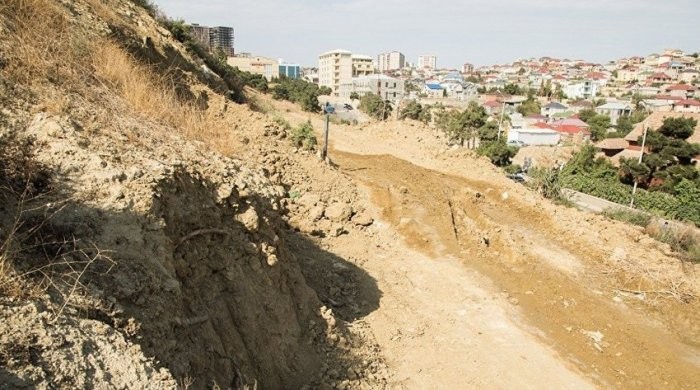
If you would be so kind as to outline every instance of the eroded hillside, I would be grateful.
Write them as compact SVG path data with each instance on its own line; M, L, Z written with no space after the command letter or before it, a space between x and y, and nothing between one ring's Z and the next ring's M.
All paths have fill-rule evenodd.
M693 388L699 381L698 266L680 261L672 251L636 228L551 203L505 177L494 167L463 149L448 149L441 133L416 122L393 121L352 126L332 124L330 164L291 144L283 119L296 125L310 120L319 131L323 118L249 90L246 95L257 111L232 101L231 84L209 71L143 9L125 0L10 0L0 5L1 196L0 221L0 388L214 388L545 388Z

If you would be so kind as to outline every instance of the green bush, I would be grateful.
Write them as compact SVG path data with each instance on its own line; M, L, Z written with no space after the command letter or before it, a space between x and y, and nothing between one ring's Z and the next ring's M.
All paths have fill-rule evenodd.
M528 183L528 186L536 191L546 198L555 200L562 199L561 190L562 186L559 169L553 168L543 168L533 167L527 172L531 179Z
M392 110L392 106L390 102L381 98L380 96L372 93L368 93L360 98L360 102L359 109L371 117L375 119L381 120L385 120L390 117Z
M310 151L315 149L317 142L313 127L310 121L307 122L292 130L291 139L294 145Z
M322 110L318 101L318 97L322 92L317 85L300 79L290 79L283 76L272 89L273 98L279 100L286 100L300 105L304 111L313 112L317 112Z
M603 215L611 219L620 221L639 226L644 227L648 226L651 221L652 217L651 215L642 212L634 211L622 208L610 208L603 211Z
M407 119L417 120L426 123L430 122L432 117L431 112L431 107L428 105L424 106L414 100L412 100L400 110L399 115L399 119Z
M478 154L489 157L489 158L494 165L501 167L511 165L511 158L517 154L518 148L516 147L507 146L504 140L489 142L482 142L477 150Z

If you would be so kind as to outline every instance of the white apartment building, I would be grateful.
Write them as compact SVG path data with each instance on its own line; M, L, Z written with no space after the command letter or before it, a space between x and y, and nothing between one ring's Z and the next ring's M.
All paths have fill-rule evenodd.
M374 61L372 57L363 55L352 55L352 67L353 71L352 73L353 77L369 75L374 73Z
M319 56L319 86L325 86L331 88L333 96L349 98L352 89L353 81L353 62L352 53L346 50L338 49L324 53Z
M434 55L423 55L418 57L418 65L417 63L418 68L426 68L434 70L437 68L437 57Z
M378 55L378 68L379 72L383 72L403 69L405 66L405 55L397 51L391 51L393 52L383 53Z
M371 75L361 76L353 78L353 89L360 97L368 93L372 93L380 96L384 99L394 101L402 99L404 95L405 88L404 81L399 79L380 74L373 74Z

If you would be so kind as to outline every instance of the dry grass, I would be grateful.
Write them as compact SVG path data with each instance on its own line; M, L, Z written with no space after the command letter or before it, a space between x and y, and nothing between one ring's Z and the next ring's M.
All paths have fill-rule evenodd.
M205 142L211 145L219 151L225 154L230 154L236 141L229 130L229 126L225 118L211 110L202 110L189 103L183 102L176 96L174 83L165 75L158 75L145 66L140 65L117 44L108 41L99 45L93 55L92 60L96 76L125 100L132 109L150 119L180 130L185 137Z
M10 49L6 54L8 64L3 71L11 80L28 85L43 83L48 80L56 84L64 84L77 80L86 69L85 57L89 49L88 40L80 39L81 35L74 33L74 29L66 17L63 9L54 2L46 0L4 0L0 10L0 14L7 30L6 37L9 41Z
M647 234L657 240L668 244L675 252L679 253L682 259L688 261L695 263L700 263L700 236L695 228L688 226L672 226L656 222L648 225L645 230Z

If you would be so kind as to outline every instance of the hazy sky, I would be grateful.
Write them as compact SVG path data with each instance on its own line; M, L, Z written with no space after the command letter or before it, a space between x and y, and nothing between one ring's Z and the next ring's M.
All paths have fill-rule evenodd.
M316 66L318 54L338 48L375 57L381 52L397 50L405 54L409 62L416 62L418 54L437 54L439 67L457 67L466 62L482 65L508 62L520 58L550 56L583 59L598 62L634 55L645 55L672 47L694 52L700 50L700 0L369 0L209 0L205 1L177 0L154 0L168 16L205 25L222 25L235 27L235 50Z

